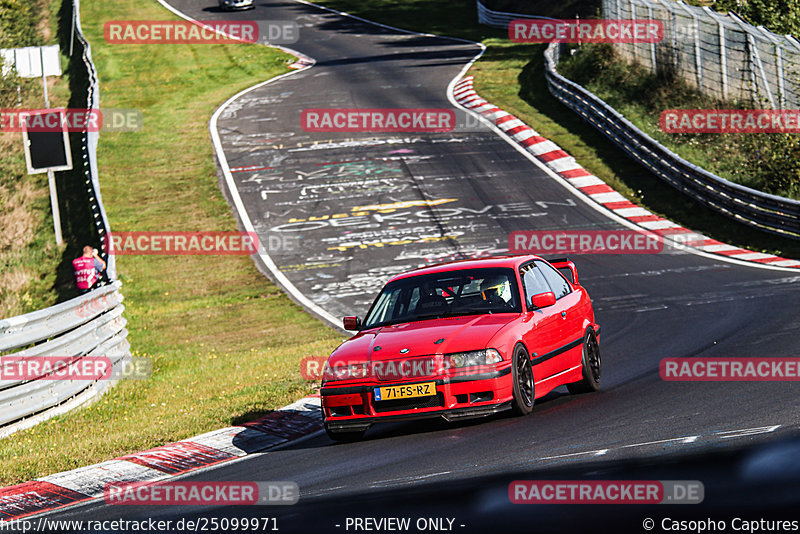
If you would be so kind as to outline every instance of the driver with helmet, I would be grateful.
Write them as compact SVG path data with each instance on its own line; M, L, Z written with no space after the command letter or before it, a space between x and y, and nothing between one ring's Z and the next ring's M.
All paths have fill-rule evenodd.
M506 307L512 296L511 289L508 277L501 275L486 277L482 282L480 287L482 299L493 306Z

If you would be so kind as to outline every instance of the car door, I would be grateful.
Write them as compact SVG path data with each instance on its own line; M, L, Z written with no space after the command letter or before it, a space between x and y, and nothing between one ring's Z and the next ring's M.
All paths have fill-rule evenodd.
M560 313L565 303L557 300L555 305L541 309L531 309L531 296L552 291L543 273L535 263L531 262L522 266L520 271L527 311L523 321L528 327L523 335L523 341L528 349L532 360L535 383L543 380L563 370L559 367L559 362L555 357L563 335L564 322Z
M561 320L561 326L559 332L560 339L557 344L559 353L552 358L555 360L553 368L558 372L580 365L582 354L582 342L583 336L581 315L579 310L580 298L580 293L573 290L565 278L554 268L545 262L537 261L537 266L544 276L557 299L556 304L553 308Z

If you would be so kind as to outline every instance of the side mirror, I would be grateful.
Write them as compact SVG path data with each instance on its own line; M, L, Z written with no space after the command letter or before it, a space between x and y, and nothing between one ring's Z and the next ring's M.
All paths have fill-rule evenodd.
M545 292L531 297L531 307L534 308L539 309L551 306L555 304L556 302L555 294L552 292Z
M361 321L359 317L355 316L347 316L343 318L343 326L345 330L352 331L357 331L361 329Z

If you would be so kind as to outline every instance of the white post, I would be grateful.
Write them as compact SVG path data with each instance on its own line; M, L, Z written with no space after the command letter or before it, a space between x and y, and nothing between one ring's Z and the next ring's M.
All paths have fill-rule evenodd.
M775 44L776 56L776 67L778 76L779 88L779 105L781 109L786 108L785 81L785 75L782 56L782 49L779 45Z
M40 53L40 58L42 77L43 89L44 101L46 110L50 108L48 94L46 77L44 63L44 54L43 47L39 47Z
M785 75L783 59L783 40L762 26L758 26L757 29L765 39L772 43L775 51L775 57L776 75L778 83L779 99L779 105L780 109L784 109L786 106L786 90Z
M724 100L728 101L728 80L727 57L727 45L725 35L725 28L721 21L718 20L720 51L721 78L723 97Z
M676 15L674 9L674 4L670 4L663 0L657 0L664 7L670 18L671 35L672 45L672 62L674 63L676 75L679 61L679 57L677 45L677 38Z
M76 17L74 0L71 3L72 10L71 21L70 45L69 52L69 57L72 57L73 50L73 46L75 30L75 15Z
M692 16L695 32L695 53L696 63L697 79L698 89L702 90L702 83L703 75L702 66L701 47L700 34L699 21L696 15Z
M748 24L734 13L728 13L746 35L749 49L750 49L750 61L758 69L759 73L756 73L755 70L751 70L752 74L752 82L757 95L759 94L758 87L758 75L760 75L771 108L775 110L776 106L768 81L756 44L754 35L751 29L753 26Z
M56 245L61 245L63 241L60 216L60 212L58 203L54 173L52 169L48 169L47 174L50 193L51 206L53 214Z
M720 51L721 82L723 99L728 101L728 81L727 58L727 47L725 35L725 27L721 18L712 10L707 6L702 8L707 13L709 17L716 21L718 26L718 35Z
M636 19L636 7L633 0L629 0L630 9L631 15L631 19ZM635 63L638 59L637 54L637 43L631 43L633 60Z
M58 202L54 173L52 169L48 169L47 172L51 205L53 216L54 229L56 244L61 245L63 241L59 207ZM45 72L43 47L40 47L40 59L42 72L43 92L45 108L49 110L50 106L48 95L46 75Z
M657 72L656 51L656 46L655 42L651 42L650 45L651 60L652 68L652 72ZM653 15L654 17L653 11L652 4L651 6L648 1L648 15L650 20L653 20Z

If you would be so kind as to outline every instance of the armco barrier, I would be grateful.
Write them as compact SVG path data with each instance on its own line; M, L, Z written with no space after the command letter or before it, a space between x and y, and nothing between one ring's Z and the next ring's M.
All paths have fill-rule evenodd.
M479 23L496 28L507 29L511 21L519 19L533 19L554 20L547 17L542 17L530 15L508 13L502 12L494 11L484 6L480 0L477 0L477 10Z
M84 295L42 310L0 321L0 360L12 353L14 357L107 357L117 371L123 362L130 358L130 346L127 340L126 320L121 316L124 308L120 291L121 282L117 281ZM0 380L0 438L28 427L92 400L113 384L114 380L53 380L43 376L24 380ZM96 156L99 132L81 133L82 162L86 191L92 215L93 230L99 242L110 230L100 195ZM74 53L79 54L88 78L87 109L98 109L99 90L97 73L91 57L91 49L81 30L78 0L72 2L75 31ZM116 276L114 256L105 254L107 263L107 274L112 281Z
M0 362L11 353L16 358L48 356L107 357L116 368L131 355L127 338L126 322L122 315L124 308L119 290L121 283L115 282L84 295L42 310L0 321ZM0 436L24 428L47 418L50 409L61 407L70 400L73 407L93 399L113 382L108 380L51 380L42 376L23 380L0 380Z
M545 53L546 66L545 71L549 91L559 100L610 139L632 158L642 164L657 176L696 201L716 211L748 225L770 232L795 239L800 239L800 202L795 200L765 193L730 182L684 160L647 135L603 101L579 85L558 74L556 70L562 46L551 42Z
M794 239L800 239L800 202L790 199L765 193L730 182L684 160L647 135L603 101L582 87L558 74L556 69L562 46L552 43L545 52L546 66L545 72L549 90L559 100L610 139L632 158L642 164L656 175L697 202L747 225L769 232ZM528 15L497 12L488 9L477 0L478 19L481 24L499 28L507 27L511 20L525 18L538 18Z
M84 181L93 219L94 231L98 241L101 242L110 231L110 226L103 206L100 192L96 150L99 138L99 132L95 130L81 133L81 147L82 155L81 160L83 167ZM80 17L80 0L72 1L75 36L75 45L85 66L88 79L87 101L86 108L90 110L99 110L99 87L97 71L91 57L91 47L82 32ZM108 255L103 250L101 254L107 263L107 274L110 280L116 279L116 267L114 255Z

